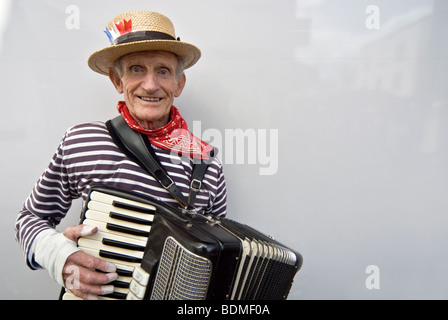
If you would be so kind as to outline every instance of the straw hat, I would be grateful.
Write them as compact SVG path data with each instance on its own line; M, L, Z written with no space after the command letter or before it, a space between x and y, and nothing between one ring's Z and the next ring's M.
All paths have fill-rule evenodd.
M110 21L105 32L111 43L111 45L95 52L88 58L88 64L91 69L101 74L108 75L109 69L116 60L124 55L136 52L151 50L156 50L172 52L183 60L185 69L191 67L199 60L201 53L197 47L191 44L180 41L180 38L176 38L174 27L170 19L163 15L156 12L146 11L131 11L119 15Z

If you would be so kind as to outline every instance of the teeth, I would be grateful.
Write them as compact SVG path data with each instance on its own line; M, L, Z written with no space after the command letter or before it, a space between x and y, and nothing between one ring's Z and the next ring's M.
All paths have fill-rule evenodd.
M145 101L153 102L157 102L161 100L161 98L153 98L145 97L141 97L139 98Z

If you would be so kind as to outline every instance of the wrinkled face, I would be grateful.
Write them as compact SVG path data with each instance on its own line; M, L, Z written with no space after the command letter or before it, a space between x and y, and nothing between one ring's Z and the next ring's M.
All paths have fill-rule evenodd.
M161 127L165 125L169 122L170 110L173 104L174 98L179 97L185 85L186 79L184 74L178 74L178 60L176 56L170 52L160 51L145 51L126 55L119 60L120 71L110 68L109 76L118 93L123 94L127 106L135 121L143 128L153 130Z

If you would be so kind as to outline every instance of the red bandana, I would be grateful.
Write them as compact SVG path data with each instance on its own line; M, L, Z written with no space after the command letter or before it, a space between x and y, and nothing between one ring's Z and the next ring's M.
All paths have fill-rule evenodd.
M171 107L170 116L170 121L165 126L158 129L152 130L145 129L136 123L129 111L124 101L119 101L117 108L129 126L139 132L147 135L152 145L167 150L171 150L180 154L194 158L209 160L209 157L207 153L214 149L209 145L193 135L188 129L185 121L180 114L177 108L173 106Z

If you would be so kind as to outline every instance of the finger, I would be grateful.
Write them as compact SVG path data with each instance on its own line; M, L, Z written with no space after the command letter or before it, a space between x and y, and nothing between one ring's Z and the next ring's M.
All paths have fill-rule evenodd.
M110 285L104 286L102 286L87 284L80 282L78 284L71 287L67 287L68 290L76 296L86 300L97 300L99 295L105 295L113 293L114 290L114 286Z
M114 264L99 258L93 256L82 251L77 251L69 256L66 261L66 265L73 265L82 266L86 268L102 271L106 273L111 273L116 272L116 268Z
M75 295L83 299L97 299L97 295L105 295L113 293L114 289L113 285L107 284L118 279L118 273L108 273L106 274L89 269L78 265L68 264L66 262L63 273L64 286Z
M69 226L69 227L65 229L63 233L65 237L75 242L77 242L80 237L86 237L95 234L98 230L98 228L87 225L86 225L80 224L82 225L73 226Z
M63 272L63 277L64 283L77 281L88 284L95 284L93 285L102 284L106 284L110 283L114 281L118 278L118 274L114 272L109 273L105 273L99 272L85 268L81 266L73 265L68 265Z

